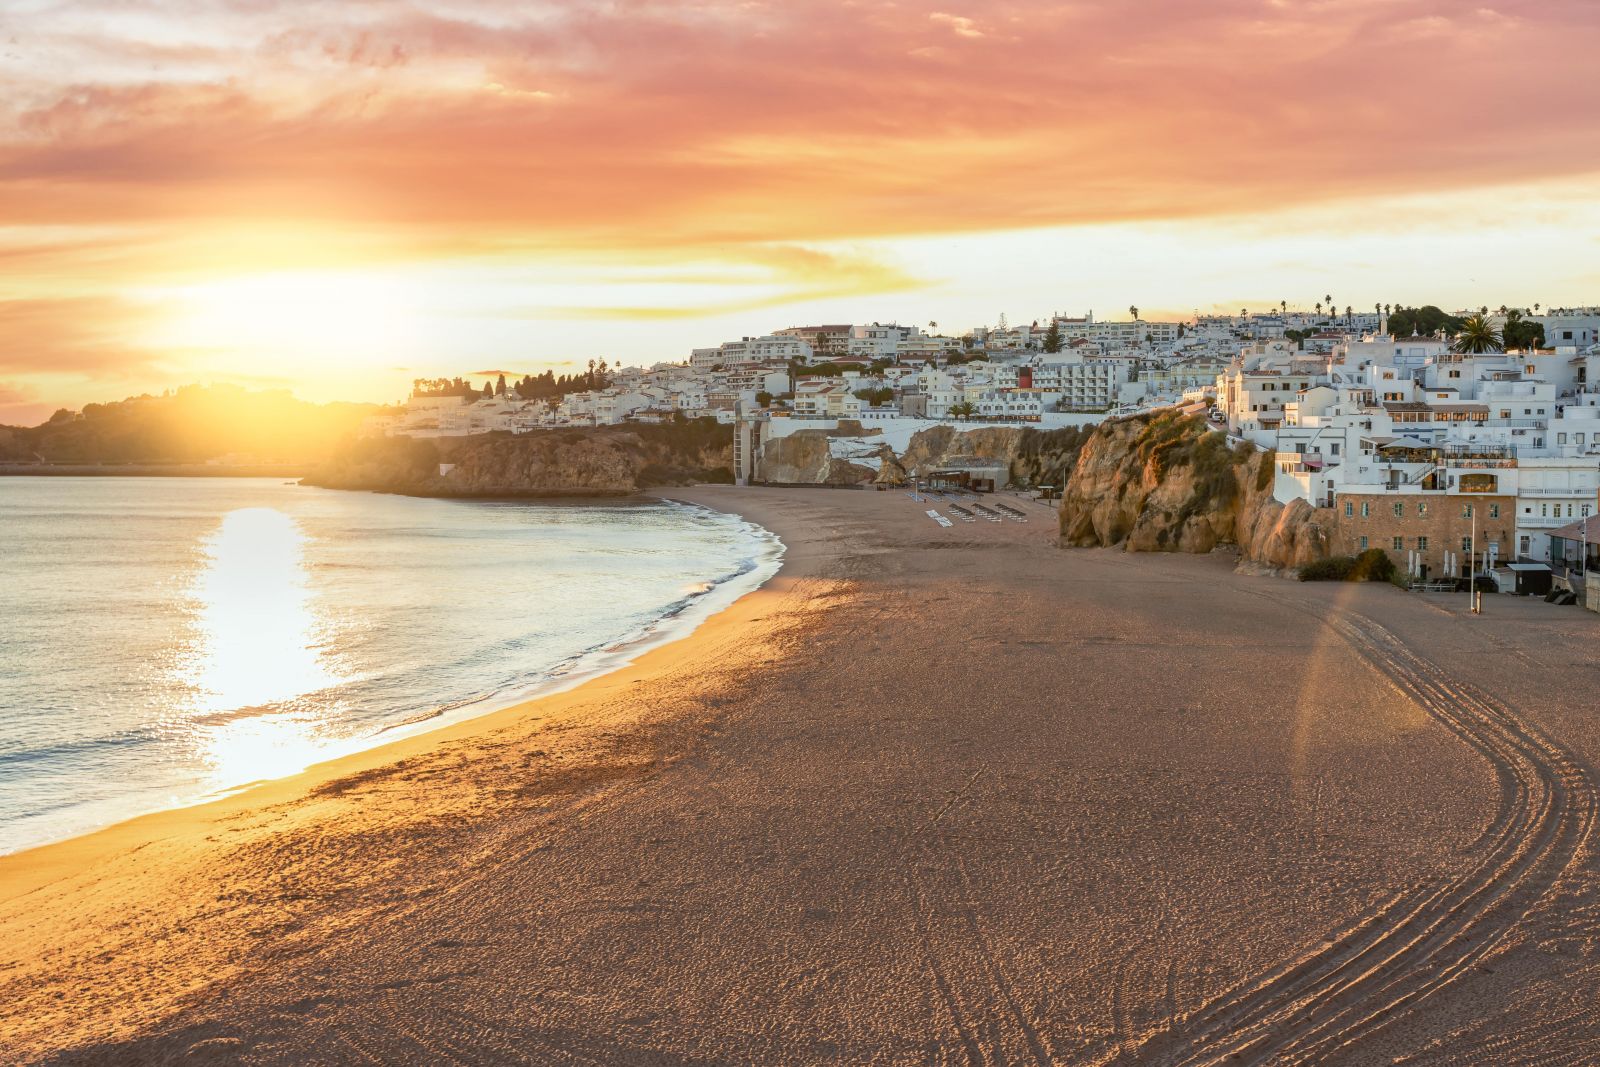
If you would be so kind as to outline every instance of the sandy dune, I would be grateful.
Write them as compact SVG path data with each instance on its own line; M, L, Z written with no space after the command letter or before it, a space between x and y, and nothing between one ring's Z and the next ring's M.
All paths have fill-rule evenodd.
M1464 598L1419 598L1388 588L1314 586L1233 575L1228 560L1056 550L1051 512L1023 503L1032 521L936 523L902 493L724 489L685 494L770 526L791 548L781 577L683 641L573 692L340 762L209 806L157 816L0 862L0 1060L68 1062L950 1063L1579 1063L1600 1061L1600 892L1594 848L1599 657L1593 615L1497 597L1481 619L1461 615Z

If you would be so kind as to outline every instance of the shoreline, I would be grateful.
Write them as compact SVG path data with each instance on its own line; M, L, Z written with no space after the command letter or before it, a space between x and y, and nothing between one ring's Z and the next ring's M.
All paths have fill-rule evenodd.
M1515 890L1512 909L1479 907L1484 833L1508 802L1502 776L1447 723L1466 704L1437 686L1479 693L1503 710L1466 725L1524 721L1561 742L1579 764L1600 759L1600 732L1571 669L1600 669L1591 627L1544 604L1509 603L1469 622L1392 588L1288 583L1236 574L1225 558L1059 549L1048 511L1019 522L937 524L905 494L700 488L669 495L757 522L788 546L780 574L683 638L566 693L405 739L211 805L155 816L56 847L51 872L0 866L0 1059L18 1063L510 1061L587 1063L1132 1062L1213 1038L1186 1029L1243 989L1271 1024L1277 975L1336 970L1351 931L1375 931L1374 981L1434 975L1380 949L1409 939L1404 900L1446 891L1459 945L1494 947L1419 1010L1397 1012L1359 1055L1387 1060L1445 1046L1482 1050L1509 1030L1547 1047L1581 1051L1600 1029L1560 1026L1571 989L1600 985L1600 960L1585 939L1598 874L1572 834L1531 835L1551 871ZM1339 1011L1337 994L1307 1010Z
M290 774L223 787L210 793L0 855L0 904L13 895L19 882L12 866L58 869L65 863L84 863L128 845L122 838L139 836L148 827L153 834L182 831L184 826L165 829L162 817L193 813L198 821L209 821L208 808L236 803L244 807L265 800L274 792L312 791L328 781L398 761L428 747L430 738L440 742L471 736L474 723L492 730L495 720L527 714L545 702L570 694L576 701L590 696L582 690L639 666L652 654L692 640L700 631L782 577L789 548L776 533L737 514L650 490L639 494L639 499L713 511L744 521L760 544L754 566L689 599L679 610L650 621L641 633L579 658L572 675L546 679L527 691L498 702L491 696L463 704L445 705L424 716L385 726L352 742L359 747L318 761ZM748 579L769 564L775 564L771 573L718 607L717 594ZM486 700L492 706L453 716ZM55 848L74 854L70 859L48 854ZM113 837L102 846L88 840L102 835ZM28 885L22 892L31 892L39 886ZM216 817L227 817L219 807Z

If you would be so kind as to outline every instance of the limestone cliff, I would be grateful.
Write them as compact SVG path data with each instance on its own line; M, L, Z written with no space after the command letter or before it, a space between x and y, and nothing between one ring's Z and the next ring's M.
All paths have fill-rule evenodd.
M371 490L416 495L474 497L539 497L620 496L654 486L731 481L731 429L703 419L688 424L542 431L518 435L496 434L462 438L364 440L349 445L305 480L307 484L330 488Z
M769 439L763 444L759 480L776 485L802 484L831 485L851 485L871 482L879 473L868 467L836 458L831 453L831 440L838 432L820 429L804 429L785 436Z
M1065 473L1076 460L1079 450L1092 432L1090 428L1068 428L1044 430L1023 426L988 426L961 431L950 425L939 425L920 431L912 437L899 463L909 472L920 477L957 461L975 457L1000 463L1008 468L1011 484L1026 488L1041 485L1059 485Z
M1271 568L1297 567L1329 555L1327 534L1336 524L1332 510L1315 509L1302 500L1283 505L1273 499L1274 455L1246 445L1230 449L1223 434L1208 431L1202 420L1169 410L1102 423L1085 443L1072 470L1060 511L1061 542L1065 546L1121 546L1130 551L1174 551L1204 553L1222 545L1237 545L1243 561Z

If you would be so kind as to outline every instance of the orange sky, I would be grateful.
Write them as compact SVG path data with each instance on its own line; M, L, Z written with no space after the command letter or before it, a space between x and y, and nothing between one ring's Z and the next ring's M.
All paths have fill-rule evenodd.
M508 2L32 0L0 17L0 421L34 421L52 409L200 379L293 385L303 396L395 399L411 376L610 360L683 359L689 347L815 319L937 321L946 328L1093 308L1104 314L1312 303L1332 291L1340 304L1434 301L1460 305L1600 300L1600 125L1590 67L1600 48L1600 6L1586 0L1513 0L1487 7L1422 0L1137 0L1057 3Z

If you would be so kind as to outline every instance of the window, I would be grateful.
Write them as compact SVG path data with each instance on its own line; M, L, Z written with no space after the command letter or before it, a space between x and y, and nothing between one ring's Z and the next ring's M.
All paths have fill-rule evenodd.
M1345 517L1353 517L1353 502L1347 500L1344 504L1344 511Z
M1404 550L1404 541L1402 536L1394 536L1392 539L1392 549L1397 552Z
M1340 455L1340 446L1337 442L1331 445L1331 455L1336 456Z
M1469 554L1472 550L1472 537L1463 537L1461 540L1461 551Z
M1370 506L1369 502L1363 501L1360 508L1362 518L1370 517Z
M1500 504L1491 504L1489 507L1489 517L1498 519L1500 516Z
M1427 513L1427 501L1419 501L1417 505L1417 513L1419 517L1425 517Z
M1403 517L1404 513L1404 506L1403 502L1396 502L1393 506L1393 512L1396 517Z
M1473 518L1473 507L1470 503L1463 506L1462 515L1463 518Z
M1421 536L1417 537L1417 551L1426 551L1428 547L1428 538L1425 536Z
M1369 540L1367 536L1361 536L1359 539L1359 546L1361 551L1367 551L1369 546Z

